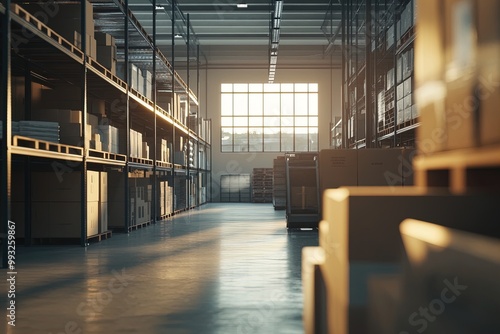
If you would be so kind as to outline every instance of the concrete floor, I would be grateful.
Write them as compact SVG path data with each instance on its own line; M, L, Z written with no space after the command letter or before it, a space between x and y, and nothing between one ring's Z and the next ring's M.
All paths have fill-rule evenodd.
M301 249L305 246L318 246L318 231L287 231L284 211L274 211L271 204L208 204L164 222L127 234L114 234L111 239L83 248L77 246L21 247L17 248L16 313L16 327L7 326L5 316L0 317L0 333L50 334L97 333L194 333L198 334L225 333L247 334L302 333ZM7 280L2 278L0 306L4 313L7 306ZM7 270L1 270L7 279Z

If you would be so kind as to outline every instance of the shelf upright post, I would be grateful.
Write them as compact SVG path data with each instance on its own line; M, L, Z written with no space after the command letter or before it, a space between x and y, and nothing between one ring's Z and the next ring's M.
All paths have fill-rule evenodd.
M365 148L372 148L373 131L374 111L371 99L373 88L373 71L374 67L373 65L371 48L372 40L372 29L371 0L366 0L365 5L365 83L366 81L365 88Z
M190 141L191 141L190 134L190 121L189 123L190 115L190 17L188 12L187 17L187 37L186 41L187 51L187 88L186 86L187 100L186 108L187 120L188 133L187 142L188 142L187 149L187 165L186 180L188 184L187 191L187 199L186 201L188 210L191 207L191 186L190 182L191 174L191 168L189 160L191 153L191 148Z
M129 68L130 70L129 61L129 0L124 0L125 4L124 13L124 50L125 54L124 57L125 61L124 78L128 86L127 88L125 102L126 129L125 142L125 147L127 158L124 170L124 181L125 189L124 193L125 219L125 229L127 234L129 233L130 217L129 176L128 178L129 170L130 146L130 107L129 94L131 85L130 81Z
M341 147L345 149L348 147L348 124L349 122L347 110L347 104L348 99L346 98L348 94L346 66L347 62L346 51L346 21L346 5L344 1L341 4L341 13L342 45L341 49L342 75L342 82L341 101L342 111L341 109L342 117L342 143Z
M2 131L0 160L2 161L1 166L1 173L0 180L3 185L0 190L1 206L0 204L1 219L0 228L1 238L3 239L1 251L2 255L2 268L8 268L8 231L9 227L11 203L11 154L10 150L11 140L11 63L11 47L10 42L11 38L10 27L10 8L11 0L5 0L5 13L0 19L2 26L1 32L0 63L0 108L2 115Z
M81 93L82 118L83 128L82 134L83 140L83 152L81 172L81 235L80 242L82 247L87 246L87 192L87 154L89 147L90 138L87 138L87 133L86 129L87 123L87 68L87 61L89 57L85 51L85 61L83 62L81 82L82 82ZM85 36L86 36L86 1L82 1L80 9L81 21L81 36L82 50L88 50L86 43L87 43Z
M171 20L172 28L171 26L172 31L171 35L172 49L172 88L171 101L174 123L175 125L175 118L176 110L177 106L175 102L175 22L176 22L175 18L175 14L176 0L172 0L172 11ZM172 160L173 164L175 165L176 136L176 127L174 124L172 127L172 146L173 150L172 155ZM172 193L174 194L174 198L176 198L175 193L175 177L176 179L175 170L175 166L174 166L172 172ZM172 201L172 212L175 212L175 201Z
M153 199L151 204L152 208L151 212L152 216L151 219L153 223L156 223L156 219L158 216L158 209L157 205L158 201L157 186L157 158L156 154L157 150L157 131L156 90L156 66L157 44L156 33L157 35L157 23L156 6L157 0L153 0L152 3L153 19L152 17L153 29L153 53L152 57L153 61L152 66L152 90L151 95L153 103L154 109L153 132L153 149L152 147L153 155L153 166L152 189L152 199Z

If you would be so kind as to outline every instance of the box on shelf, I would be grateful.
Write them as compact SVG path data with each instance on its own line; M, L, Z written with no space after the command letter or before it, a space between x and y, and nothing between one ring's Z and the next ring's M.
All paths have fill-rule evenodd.
M100 202L99 205L99 233L103 233L107 231L108 231L108 203L106 202Z
M145 159L149 159L150 155L149 148L149 144L148 146L147 142L142 142L142 155L141 157Z
M403 184L401 165L403 150L398 148L392 149L368 149L358 150L357 165L357 185L362 186L402 186Z
M60 129L60 142L64 144L76 146L83 146L82 137L82 123L59 123Z
M94 36L96 40L98 46L115 46L115 38L111 35L107 33L95 31Z
M71 123L82 124L82 114L80 110L62 109L38 109L33 111L31 116L32 120L49 121L61 123Z
M100 206L99 202L95 201L93 202L87 202L87 236L91 236L95 235L99 233L99 224L100 218L99 214L100 210Z
M357 175L358 157L357 150L340 150L326 149L320 151L319 158L319 174L321 189L321 193L328 188L337 188L341 186L353 186L358 185L358 173Z
M97 45L96 54L97 58L96 58L99 63L107 69L113 74L116 74L116 46Z

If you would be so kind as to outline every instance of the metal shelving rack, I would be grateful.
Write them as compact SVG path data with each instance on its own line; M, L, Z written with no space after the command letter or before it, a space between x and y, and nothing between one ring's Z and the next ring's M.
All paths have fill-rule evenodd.
M413 85L412 55L415 36L414 21L414 0L397 1L393 0L347 0L340 4L334 1L330 1L330 8L326 14L324 26L331 28L323 30L328 40L331 52L342 52L342 122L332 126L331 139L342 136L342 148L372 148L406 146L414 148L415 130L419 125L417 112L411 92ZM342 19L332 18L340 12ZM404 70L401 66L404 57L406 66Z
M131 218L129 179L132 174L140 174L151 189L151 210L146 225L206 202L211 168L210 121L200 124L198 103L200 50L188 18L178 8L175 1L152 0L150 5L153 18L153 31L146 31L129 7L129 1L91 1L96 31L107 33L115 38L117 67L122 69L120 74L102 65L88 51L91 44L83 37L78 46L47 23L40 20L40 13L56 15L54 8L25 2L2 0L0 4L0 39L2 54L0 60L1 100L1 201L2 233L7 233L7 222L11 219L13 190L12 171L23 173L26 228L24 234L26 245L31 243L31 203L30 192L32 171L51 171L56 165L63 172L77 171L81 173L81 230L79 243L85 247L93 236L87 235L87 170L113 172L119 181L111 186L119 188L123 191L121 207L123 214L119 223L127 233L134 228ZM52 88L68 87L77 92L76 104L81 113L81 141L78 146L52 142L24 136L12 136L13 117L23 120L31 120L33 95L32 88L34 84ZM121 133L118 153L91 147L86 129L92 106L95 100L102 101L107 117L101 117L99 125L115 125ZM161 216L155 201L157 182L160 178L185 185L186 192L185 205L177 207L173 202L171 213ZM190 87L192 69L187 61L187 81L175 71L175 46L174 33L182 35L189 59L196 56L196 95ZM170 61L156 44L156 25L158 8L162 8L172 21L172 51ZM133 86L130 63L152 73L152 95L148 96ZM131 129L142 134L151 151L150 156L131 156ZM22 82L24 102L22 113L13 115L12 82L14 78ZM75 8L79 8L81 21L80 34L86 36L86 2L73 1ZM169 160L157 154L161 138L169 140L171 151ZM2 239L3 266L7 265L6 239ZM183 161L175 161L176 146L187 158ZM52 5L67 6L71 1L55 1ZM184 118L179 118L179 104L184 108ZM167 111L167 102L173 107ZM59 99L66 100L62 94Z

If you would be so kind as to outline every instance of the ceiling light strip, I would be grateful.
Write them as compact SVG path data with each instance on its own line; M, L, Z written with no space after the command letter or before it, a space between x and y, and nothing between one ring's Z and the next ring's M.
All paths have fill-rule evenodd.
M269 70L268 79L269 83L273 83L275 76L277 62L277 58L280 38L280 31L281 19L283 8L283 0L276 0L274 3L274 10L272 14L270 25L270 37L269 60Z

